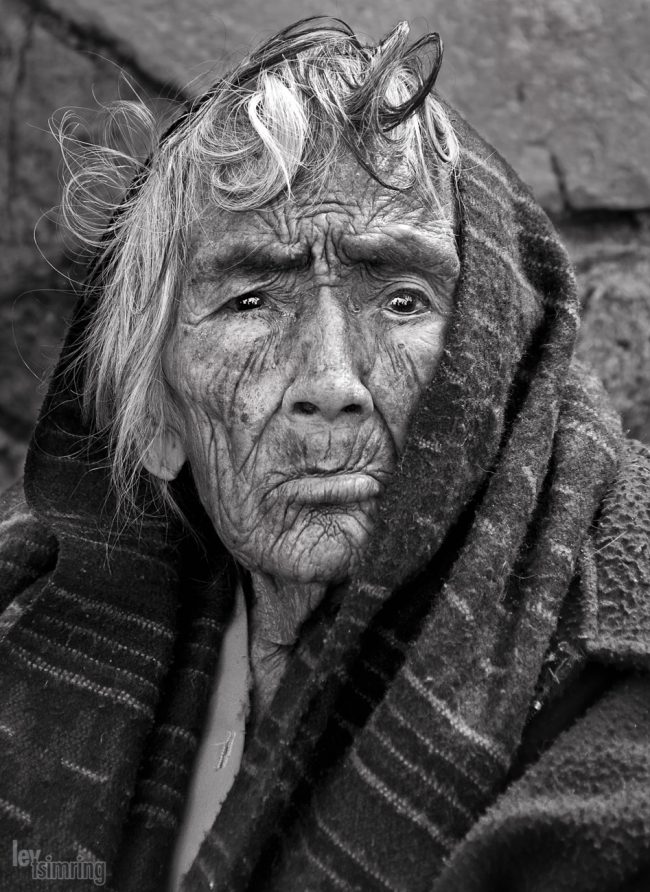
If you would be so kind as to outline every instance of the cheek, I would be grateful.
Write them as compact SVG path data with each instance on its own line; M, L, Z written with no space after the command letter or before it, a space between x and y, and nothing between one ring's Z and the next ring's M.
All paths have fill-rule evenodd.
M406 324L394 329L377 346L376 358L369 380L369 384L377 410L381 413L394 438L398 451L402 449L409 419L417 404L420 397L432 379L443 352L446 320L440 317L434 317L430 321L414 324Z
M201 331L185 331L178 337L165 369L184 409L197 409L229 431L241 428L253 431L263 426L281 398L282 388L282 366L276 360L275 339L266 331L254 336L243 337L227 330L216 331L206 328Z

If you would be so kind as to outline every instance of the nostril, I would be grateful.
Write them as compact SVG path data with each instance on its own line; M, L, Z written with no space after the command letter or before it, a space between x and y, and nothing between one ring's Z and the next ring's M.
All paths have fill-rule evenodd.
M343 407L343 412L350 414L360 414L363 408L358 404L350 404Z
M294 403L293 411L298 414L305 415L312 415L317 412L317 406L311 402L303 401L299 401Z

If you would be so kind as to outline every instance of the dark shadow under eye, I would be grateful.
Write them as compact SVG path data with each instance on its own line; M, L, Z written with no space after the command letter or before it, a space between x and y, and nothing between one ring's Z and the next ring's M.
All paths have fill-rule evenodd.
M262 295L258 294L248 294L237 298L233 302L234 308L239 312L246 312L252 310L258 309L263 306L264 302Z

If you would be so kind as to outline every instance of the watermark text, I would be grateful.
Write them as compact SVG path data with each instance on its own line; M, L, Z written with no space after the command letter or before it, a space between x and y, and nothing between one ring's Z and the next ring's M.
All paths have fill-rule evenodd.
M20 848L15 838L12 842L12 863L15 868L30 869L33 880L63 880L67 881L84 880L90 880L99 887L106 883L106 865L104 861L86 859L80 853L74 861L55 861L52 854L43 855L42 849Z

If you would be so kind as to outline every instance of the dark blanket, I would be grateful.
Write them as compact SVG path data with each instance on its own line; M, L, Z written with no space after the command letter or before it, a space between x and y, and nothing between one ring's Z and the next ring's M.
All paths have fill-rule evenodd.
M446 892L641 891L650 881L650 455L640 444L626 443L599 387L571 359L578 316L576 291L568 261L549 222L506 164L456 116L463 153L458 179L462 273L443 359L411 425L401 466L383 500L381 517L359 574L331 594L305 629L269 711L248 743L237 780L183 887L189 890L390 890ZM187 475L178 485L200 537L152 515L126 525L115 523L103 449L88 438L65 363L87 314L79 314L43 410L26 465L25 492L9 494L1 533L0 807L5 853L0 856L0 888L97 889L92 881L47 882L12 862L12 843L58 861L94 860L108 865L109 888L124 892L162 889L224 628L232 608L236 569L204 521Z

